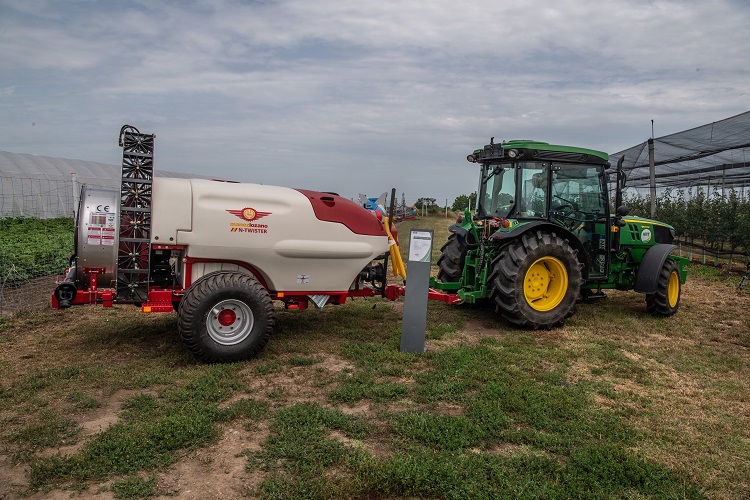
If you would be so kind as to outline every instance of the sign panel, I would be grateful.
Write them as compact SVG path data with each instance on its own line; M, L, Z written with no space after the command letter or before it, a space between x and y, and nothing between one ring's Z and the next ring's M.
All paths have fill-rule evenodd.
M410 234L409 254L407 268L407 283L405 297L400 352L422 353L425 351L425 340L427 309L432 250L433 230L420 230L414 229Z

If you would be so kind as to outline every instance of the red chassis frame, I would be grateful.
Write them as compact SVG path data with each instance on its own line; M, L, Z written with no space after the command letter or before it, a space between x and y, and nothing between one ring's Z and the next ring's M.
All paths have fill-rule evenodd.
M302 310L307 309L311 295L325 295L329 297L326 304L340 305L345 303L347 298L360 297L373 297L381 295L393 301L406 294L406 287L394 284L388 284L382 294L369 286L336 292L322 292L308 291L303 294L299 292L269 291L272 300L278 300L284 302L287 309ZM116 303L116 290L108 288L98 288L97 276L105 272L104 268L82 268L77 271L89 277L89 287L85 290L76 290L76 296L70 305L100 304L104 307L111 307ZM191 284L188 278L185 288L171 288L149 287L146 301L140 304L143 312L171 312L175 310L174 304L180 301ZM429 288L428 299L442 301L452 305L462 302L457 294L446 293ZM196 259L183 256L182 261L185 266L185 276L191 276L192 265L196 263L211 262L220 262L210 259ZM268 285L258 271L242 262L230 262L247 270L268 290ZM154 250L184 250L185 246L153 245ZM59 302L53 292L51 301L53 309L60 309Z

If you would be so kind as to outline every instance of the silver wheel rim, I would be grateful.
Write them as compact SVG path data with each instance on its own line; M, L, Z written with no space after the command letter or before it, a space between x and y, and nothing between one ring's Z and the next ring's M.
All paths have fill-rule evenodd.
M206 321L207 332L214 341L222 345L234 345L240 343L250 335L254 325L254 316L249 306L241 301L233 299L229 299L220 302L213 306L209 312Z

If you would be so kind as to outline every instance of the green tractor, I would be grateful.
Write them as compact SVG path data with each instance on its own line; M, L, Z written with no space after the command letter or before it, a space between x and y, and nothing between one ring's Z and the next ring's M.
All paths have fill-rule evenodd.
M474 215L466 210L450 228L451 236L442 248L437 279L431 279L433 289L457 296L464 303L490 301L500 315L514 325L534 329L558 327L573 314L578 300L604 297L604 289L634 290L645 294L647 310L654 316L672 316L679 308L681 284L685 283L687 259L672 255L674 228L664 223L629 215L621 201L625 180L621 159L615 170L616 180L615 213L611 214L608 187L610 163L605 152L520 139L494 144L494 137L490 144L469 154L466 160L481 165L477 207Z

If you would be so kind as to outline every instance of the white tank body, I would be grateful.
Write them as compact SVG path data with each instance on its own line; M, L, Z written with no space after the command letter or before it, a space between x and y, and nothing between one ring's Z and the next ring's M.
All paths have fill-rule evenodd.
M185 245L187 257L231 264L243 263L252 267L264 280L271 292L345 292L362 268L374 258L388 251L388 239L380 222L361 206L335 195L280 187L245 183L231 183L199 179L154 178L153 183L152 244ZM190 279L197 279L209 265L197 266Z

